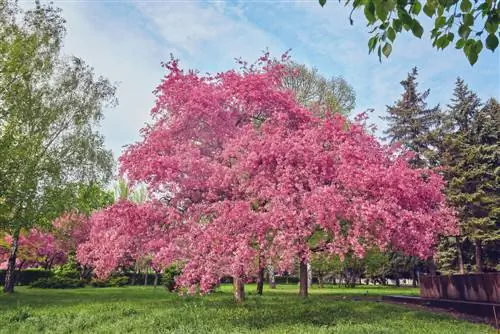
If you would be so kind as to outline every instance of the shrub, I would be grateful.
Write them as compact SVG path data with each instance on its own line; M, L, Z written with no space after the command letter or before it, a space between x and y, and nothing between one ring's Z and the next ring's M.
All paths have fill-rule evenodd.
M41 278L30 284L31 288L39 288L58 289L62 289L81 288L85 286L84 282L77 279L62 277L52 277L48 278Z
M17 284L22 285L29 285L39 279L44 278L48 278L53 276L52 272L48 270L40 269L34 268L36 269L31 269L21 270L20 272L16 271L16 275L15 279ZM5 270L0 270L0 285L3 285L5 281Z
M119 276L117 277L112 277L109 281L108 286L118 287L122 287L129 284L129 278L126 276Z
M162 283L168 291L172 292L175 288L175 280L177 276L181 274L181 270L176 266L171 266L166 269L164 274L162 276Z
M64 264L61 265L54 268L54 272L55 276L75 279L79 279L80 277L80 273L78 270L78 264L71 256L68 261Z
M109 282L107 280L97 279L92 279L90 283L90 284L92 287L101 288L107 287L109 286Z

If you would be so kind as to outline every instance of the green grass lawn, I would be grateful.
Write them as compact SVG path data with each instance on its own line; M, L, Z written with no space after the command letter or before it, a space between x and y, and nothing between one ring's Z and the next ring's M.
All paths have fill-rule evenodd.
M275 290L265 289L263 297L255 295L255 285L246 285L248 300L242 305L233 304L230 286L224 286L216 293L203 297L178 296L167 292L164 288L136 287L112 288L88 288L69 290L46 290L18 287L14 295L0 295L0 333L399 333L496 333L493 328L457 320L445 315L418 311L400 306L378 302L376 296L387 294L418 295L418 290L409 288L374 288L358 287L354 289L331 287L320 289L312 289L310 299L303 301L297 295L298 289L296 285L281 285ZM368 297L373 296L373 300L360 300L354 296L367 293Z

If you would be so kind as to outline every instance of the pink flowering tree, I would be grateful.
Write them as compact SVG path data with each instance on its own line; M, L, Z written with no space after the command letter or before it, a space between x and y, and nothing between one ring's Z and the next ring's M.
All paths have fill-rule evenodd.
M153 238L158 250L154 260L167 264L173 260L184 262L183 273L178 281L179 285L207 292L225 275L234 276L236 300L242 300L244 278L261 273L266 264L271 262L283 270L289 268L297 260L301 265L301 295L307 296L304 267L312 252L320 250L340 255L352 252L361 257L365 250L374 247L384 249L390 246L411 255L426 257L432 254L438 235L455 233L455 220L442 195L443 181L433 170L413 169L408 165L409 155L381 145L364 130L363 118L350 123L340 116L320 119L298 104L293 93L282 88L283 63L272 60L265 54L254 66L243 65L242 71L231 70L212 76L202 76L193 71L183 72L175 59L164 65L168 72L157 90L157 102L152 111L153 124L142 130L143 140L130 146L120 159L122 172L132 181L146 183L151 193L167 199L169 207L162 229ZM310 242L312 235L323 235L313 247Z
M105 278L112 272L120 267L129 266L136 261L158 251L156 239L158 235L163 235L162 226L166 220L165 207L158 202L150 201L143 203L136 203L126 199L121 199L114 204L100 211L93 212L89 221L89 237L87 241L79 245L77 251L77 259L81 264L93 267L96 274L99 278Z
M17 270L36 267L41 267L49 271L54 265L63 264L67 258L67 251L57 240L53 234L35 229L31 229L31 230L20 235L19 240L19 245L18 256L16 260L16 266ZM7 235L4 238L4 242L0 243L0 248L3 248L2 245L10 245L13 236ZM0 264L0 268L6 269L7 263L7 259L4 254L4 261ZM0 254L6 253L6 248L4 251L0 251Z

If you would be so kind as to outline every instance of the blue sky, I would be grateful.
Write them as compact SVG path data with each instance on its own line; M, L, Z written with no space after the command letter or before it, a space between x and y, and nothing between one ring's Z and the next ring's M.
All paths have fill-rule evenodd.
M123 146L139 139L138 131L149 118L149 113L154 101L152 91L161 80L163 73L160 62L168 59L171 52L180 59L183 66L207 72L220 71L234 67L234 57L240 57L253 62L266 47L277 56L291 48L293 60L317 67L324 76L342 75L354 88L357 95L356 113L369 108L376 108L371 120L381 129L385 126L378 118L385 113L385 106L394 102L402 92L399 83L414 65L420 70L420 88L431 88L429 103L445 105L451 96L456 77L460 76L484 99L492 96L500 98L500 52L483 51L476 66L471 67L463 55L452 47L444 51L433 50L428 39L429 23L424 17L425 37L421 40L405 35L398 35L390 58L380 63L375 55L368 55L367 43L369 36L362 16L355 14L353 27L348 22L349 10L332 0L322 9L316 0L304 1L253 0L241 1L113 1L107 0L54 1L55 5L63 9L68 31L64 52L81 57L95 68L96 72L119 84L118 96L120 105L114 109L106 111L106 117L101 130L105 136L107 146L118 156ZM33 0L25 3L30 6Z

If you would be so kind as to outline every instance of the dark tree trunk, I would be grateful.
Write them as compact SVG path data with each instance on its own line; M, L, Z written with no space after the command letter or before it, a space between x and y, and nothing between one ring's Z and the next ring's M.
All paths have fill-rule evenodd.
M144 275L144 286L147 286L148 284L148 270L145 270Z
M154 271L154 282L153 284L155 289L157 287L158 283L159 275L157 271Z
M268 266L269 282L269 286L271 289L275 289L276 287L275 274L274 269L275 268L271 265Z
M19 235L20 231L16 230L14 233L8 259L8 263L7 270L5 275L4 290L3 288L4 293L14 293L15 279L16 260L18 247Z
M308 297L308 276L307 263L303 260L301 260L299 267L299 296L306 298Z
M456 239L457 255L458 266L459 272L460 274L464 274L465 272L463 259L462 244L460 239L457 235Z
M481 240L477 239L475 239L475 252L476 270L478 272L483 272L482 252L482 245Z
M400 281L399 277L396 277L395 280L396 287L400 287Z
M236 303L241 303L243 302L245 298L244 293L244 286L243 279L240 277L234 277L233 280L233 293Z
M428 260L429 271L430 275L436 275L436 267L434 259L431 256Z
M131 284L133 287L136 283L137 274L135 268L132 274L131 283Z
M264 267L260 267L259 270L257 280L257 294L261 295L263 294L264 278Z

